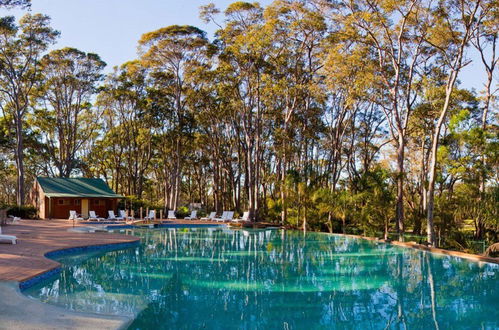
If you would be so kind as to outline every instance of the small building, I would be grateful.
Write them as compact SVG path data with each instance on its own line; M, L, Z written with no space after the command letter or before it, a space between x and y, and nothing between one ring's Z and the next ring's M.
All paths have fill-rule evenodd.
M65 219L69 218L69 211L74 210L84 217L88 217L89 211L95 211L98 216L107 217L108 210L112 210L116 211L119 199L124 197L115 193L102 179L88 178L53 178L37 177L31 197L32 204L37 208L39 218L44 219L49 219L54 218Z

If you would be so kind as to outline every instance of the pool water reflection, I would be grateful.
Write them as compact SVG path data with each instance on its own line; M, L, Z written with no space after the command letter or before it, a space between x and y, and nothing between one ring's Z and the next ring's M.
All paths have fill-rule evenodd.
M130 249L108 252L96 252L61 257L56 259L64 265L59 275L25 291L27 295L48 303L79 311L136 316L129 329L356 329L405 328L416 329L479 328L492 329L499 328L499 265L472 262L454 257L444 256L368 241L334 235L276 230L233 230L218 228L134 230L126 233L143 237L141 245Z

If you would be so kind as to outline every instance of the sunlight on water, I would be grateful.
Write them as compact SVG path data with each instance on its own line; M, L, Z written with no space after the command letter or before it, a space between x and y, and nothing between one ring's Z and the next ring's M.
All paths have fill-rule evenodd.
M64 265L59 275L25 291L28 296L73 310L109 314L137 316L130 329L353 329L369 329L400 328L421 329L474 328L499 329L499 266L492 264L471 262L461 259L334 235L275 230L247 230L170 228L127 230L127 234L139 235L143 239L140 246L124 250L64 256L56 259Z

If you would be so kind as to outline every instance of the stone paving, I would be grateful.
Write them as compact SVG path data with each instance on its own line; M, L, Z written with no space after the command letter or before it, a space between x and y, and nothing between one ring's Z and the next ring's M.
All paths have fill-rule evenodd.
M9 235L15 235L18 239L17 244L13 245L4 241L0 242L0 281L14 281L21 282L60 266L57 262L43 256L48 252L75 247L80 247L92 245L102 245L133 242L140 239L135 237L116 234L98 233L67 232L74 225L67 220L22 220L15 224L11 224L2 226L2 233ZM76 224L76 226L83 226L86 224Z

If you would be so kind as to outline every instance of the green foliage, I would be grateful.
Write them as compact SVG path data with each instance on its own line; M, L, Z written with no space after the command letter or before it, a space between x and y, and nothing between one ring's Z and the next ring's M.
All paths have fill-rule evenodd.
M20 206L16 205L2 205L0 209L7 209L7 214L8 216L12 216L19 217L23 219L35 219L37 218L38 210L34 206L28 205L24 205Z
M176 213L177 218L184 218L190 215L190 212L188 207L186 206L182 206L177 209L175 215Z

